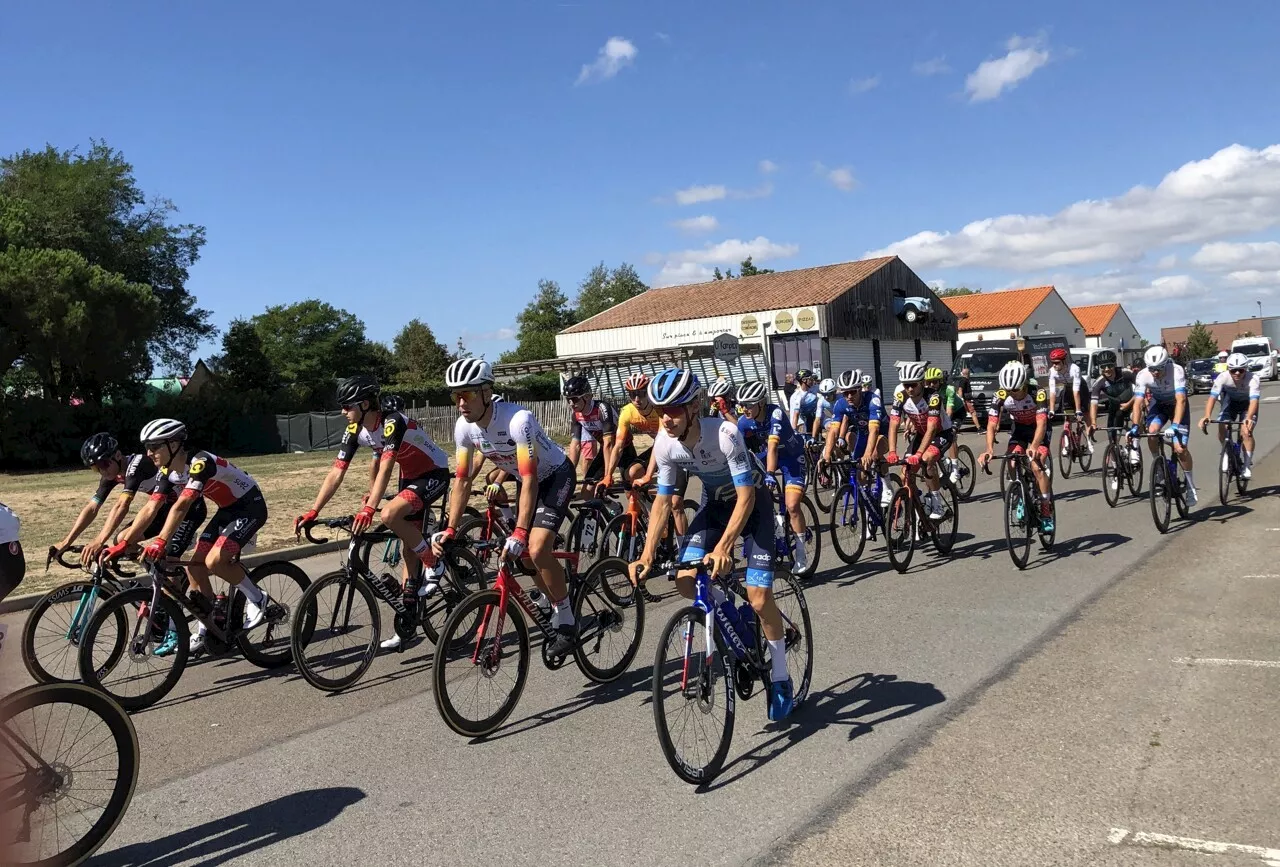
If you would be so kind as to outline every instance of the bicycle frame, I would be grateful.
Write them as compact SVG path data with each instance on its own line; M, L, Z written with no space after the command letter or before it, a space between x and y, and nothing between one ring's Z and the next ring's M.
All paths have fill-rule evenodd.
M872 484L874 480L874 476L864 483L861 479L862 472L861 465L856 460L850 459L850 465L846 480L851 488L842 507L846 516L850 508L859 510L867 524L883 529L885 525L883 513L880 509L872 507ZM881 479L882 485L887 483Z
M514 599L529 620L533 622L543 636L546 646L555 640L555 631L548 614L544 613L530 598L513 573L509 558L504 557L492 588L499 592L499 599L495 637L500 639L505 623L506 609L509 599ZM565 564L566 583L572 597L572 591L577 582L577 568L580 557L577 553L556 551L551 555ZM488 622L493 613L491 605L484 613L477 633L477 641L472 660L474 664L479 664Z

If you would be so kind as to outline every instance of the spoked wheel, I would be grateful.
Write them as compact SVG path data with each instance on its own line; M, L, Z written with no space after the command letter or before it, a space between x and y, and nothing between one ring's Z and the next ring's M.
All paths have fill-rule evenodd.
M775 600L783 620L788 672L792 680L794 708L798 710L807 696L811 686L813 661L813 636L810 615L800 582L788 573L780 572L775 575L773 588Z
M21 638L21 654L25 667L33 679L39 683L74 682L79 680L78 652L83 634L97 607L115 591L109 586L94 586L93 581L75 581L58 586L37 601L24 625ZM113 666L124 648L125 614L120 610L111 625L101 632L100 641L105 641L113 628L118 638L113 659L110 654L104 663Z
M1164 533L1168 530L1171 515L1172 493L1168 476L1167 463L1163 456L1157 456L1152 465L1152 474L1150 486L1150 504L1154 523L1159 532Z
M1091 449L1092 442L1089 438L1088 432L1082 434L1079 440L1079 447L1078 460L1082 471L1088 473L1091 468L1094 455Z
M101 604L86 628L78 659L81 678L85 684L108 694L127 711L136 711L153 705L169 693L179 680L188 659L190 638L185 614L176 602L162 595L159 601L163 618L146 613L152 597L152 587L140 587L119 592ZM119 616L124 618L125 628L121 631L117 626ZM120 635L124 635L124 651L119 652Z
M1127 460L1117 445L1110 445L1107 449L1104 456L1102 486L1105 499L1109 507L1115 508L1118 503L1120 488L1123 481L1124 471L1123 461Z
M1012 461L1001 461L1001 468L999 474L1000 490L1002 497L1006 494L1009 483L1016 479L1016 467Z
M957 450L957 460L960 471L960 478L956 488L958 498L962 501L967 501L972 494L976 481L976 461L972 449L966 445L960 445Z
M308 574L294 563L287 561L271 561L256 568L250 574L250 579L267 595L266 620L254 630L237 636L237 642L246 659L255 665L268 670L292 663L291 632L292 613L311 584ZM228 617L230 623L243 623L246 598L243 593L235 593ZM304 628L315 625L304 622Z
M1069 478L1075 461L1075 448L1072 437L1065 424L1059 438L1058 464L1064 478Z
M822 524L819 520L817 511L812 501L807 497L801 497L799 508L804 516L805 528L803 535L803 542L807 559L806 568L802 571L794 568L794 548L787 554L787 565L795 576L804 579L810 578L817 573L821 552L822 534L821 530ZM789 532L788 538L795 538Z
M946 507L946 513L942 519L933 523L932 535L935 547L939 554L945 556L950 554L954 546L958 529L958 497L954 488L949 484L944 483L939 492Z
M440 633L433 664L434 701L446 724L459 735L480 738L493 732L509 717L519 700L527 679L530 659L529 632L524 616L514 598L508 597L505 611L499 612L500 596L499 590L486 590L471 595L451 613Z
M710 782L722 769L732 738L735 715L735 679L732 655L727 653L718 634L707 632L707 614L693 606L687 606L674 614L661 633L653 666L652 695L655 722L660 746L669 764L680 779L697 786Z
M1230 439L1225 438L1220 451L1219 472L1219 493L1221 505L1227 505L1230 493L1231 485L1236 469L1234 459L1234 448Z
M1136 496L1140 495L1143 487L1145 475L1145 460L1142 447L1132 450L1124 448L1125 458L1129 465L1128 470L1127 485L1131 495ZM1138 459L1135 464L1132 460L1131 454L1136 454Z
M646 541L644 528L639 521L624 513L611 519L604 531L602 541L604 556L619 558L628 563L636 561L642 552ZM629 605L635 587L628 581L625 587L617 586L607 583L600 588L609 597L613 605Z
M852 565L858 561L864 549L866 527L859 498L861 494L854 485L846 483L836 492L828 518L828 529L835 552L844 563Z
M1187 504L1186 490L1187 484L1185 476L1185 471L1175 457L1170 473L1171 483L1170 488L1173 495L1173 502L1180 518L1188 518L1189 508Z
M815 467L813 483L814 500L819 510L825 512L829 510L835 493L841 482L841 474L836 466L828 464Z
M1243 446L1235 450L1236 458L1236 466L1235 481L1238 494L1243 497L1247 491L1250 480L1244 477L1241 471L1243 468Z
M643 596L635 593L627 573L627 562L617 558L606 558L597 562L586 574L575 589L572 608L579 632L579 639L573 650L574 659L585 676L597 683L613 682L625 672L636 656L643 634L645 605ZM626 598L626 603L615 603L618 598Z
M1043 512L1039 517L1041 518L1037 522L1037 529L1041 547L1044 552L1051 552L1056 540L1057 523L1056 520L1056 500L1051 497L1049 503L1049 517L1052 522L1053 529L1046 531L1043 522Z
M337 692L357 682L370 667L379 648L380 616L376 598L365 582L339 570L325 575L309 586L295 609L291 631L291 651L302 677L315 688L329 692Z
M80 684L56 683L24 688L0 701L0 790L5 793L4 837L6 863L25 865L68 865L81 863L102 845L119 824L131 801L141 761L137 734L128 714L105 694ZM27 831L16 840L9 833L19 827Z
M425 636L434 644L449 614L470 594L486 588L489 583L484 569L478 558L469 548L458 545L450 545L445 552L446 574L437 591L422 601L420 612L420 625Z
M1011 559L1019 569L1025 569L1028 561L1032 534L1032 519L1028 512L1032 506L1028 500L1024 483L1020 478L1010 482L1004 497L1005 517L1005 533Z
M885 539L889 560L900 574L908 569L914 553L916 537L917 515L911 491L904 485L895 492L887 511Z
M490 528L487 516L463 516L456 529L456 538L463 539L486 569L496 573L499 555L505 543L506 536L496 525Z

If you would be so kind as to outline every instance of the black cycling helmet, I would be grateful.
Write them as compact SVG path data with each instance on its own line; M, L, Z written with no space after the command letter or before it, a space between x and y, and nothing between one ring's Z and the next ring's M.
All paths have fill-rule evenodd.
M405 408L405 401L401 396L393 394L386 394L381 396L381 409L383 413L398 412L402 412Z
M343 380L338 384L336 395L339 406L353 406L363 401L376 402L380 391L380 387L375 377L367 374L359 374Z
M1095 361L1098 367L1102 367L1109 366L1113 367L1117 365L1117 357L1115 353L1109 350L1097 353L1095 357Z
M564 382L563 393L564 397L569 398L581 397L591 392L591 387L589 382L585 376L579 375L573 375Z
M119 449L118 441L108 432L99 432L89 437L83 444L80 452L81 458L85 466L89 466L114 455Z

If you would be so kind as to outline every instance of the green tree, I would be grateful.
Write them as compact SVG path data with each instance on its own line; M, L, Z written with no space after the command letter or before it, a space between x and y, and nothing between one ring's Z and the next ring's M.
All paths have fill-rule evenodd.
M393 341L393 350L396 371L394 381L403 387L424 388L428 382L438 382L442 380L445 369L452 359L445 346L438 340L429 326L415 318L405 325Z
M222 352L211 360L211 367L219 376L221 384L234 392L272 391L279 386L278 375L270 359L264 350L261 338L253 322L243 319L237 319L232 321L222 337Z
M751 255L740 262L739 277L744 277L775 273L774 269L763 268L759 268L753 264Z
M1200 320L1196 320L1189 332L1186 344L1186 350L1191 359L1207 358L1216 354L1219 348L1217 340L1210 331Z
M982 289L973 289L963 286L953 287L936 290L935 294L940 298L963 296L978 294L982 293Z
M537 293L533 299L517 316L517 348L504 353L499 358L499 363L548 359L555 358L555 334L577 321L567 298L555 281L544 279L539 281Z
M376 377L381 385L396 384L399 367L394 351L384 343L378 341L366 340L358 354L359 361L356 366L359 372L366 372Z
M0 251L16 248L68 251L78 254L86 263L120 279L121 283L148 287L158 303L152 316L136 324L154 357L171 369L185 370L191 353L200 339L214 335L209 311L200 308L186 288L189 272L206 240L203 226L170 222L177 209L169 199L147 198L137 184L131 164L105 143L94 141L86 154L47 147L40 151L25 151L0 159ZM106 347L94 347L94 353L106 354Z
M633 266L625 262L611 271L601 262L590 271L580 284L575 306L576 321L582 321L644 292L649 288L639 276Z
M335 379L361 372L374 372L367 369L374 360L363 322L351 313L314 298L292 304L271 306L251 319L264 353L283 381L295 388L302 399L314 405L326 405L330 400Z

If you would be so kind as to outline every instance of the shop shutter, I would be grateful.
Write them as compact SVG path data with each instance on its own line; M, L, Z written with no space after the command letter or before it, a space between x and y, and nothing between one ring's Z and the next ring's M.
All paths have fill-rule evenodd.
M881 363L880 367L881 379L878 385L886 401L890 398L899 381L896 362L901 361L915 360L915 340L899 341L889 341L881 340L880 345L880 353Z
M874 376L874 346L872 340L857 340L833 338L829 340L829 352L831 363L831 370L827 375L834 379L842 372L852 369L859 369Z

